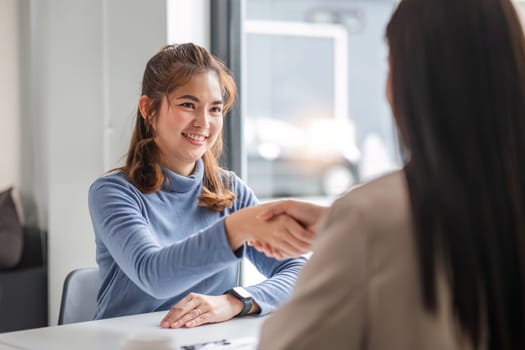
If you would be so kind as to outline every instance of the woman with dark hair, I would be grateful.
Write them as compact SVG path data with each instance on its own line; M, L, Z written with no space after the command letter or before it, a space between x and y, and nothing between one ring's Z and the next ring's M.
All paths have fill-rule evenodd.
M219 167L217 158L221 155L223 117L235 100L235 82L226 67L202 47L193 44L167 45L150 59L145 69L135 125L125 165L96 180L89 190L89 207L96 238L96 256L102 281L97 298L96 319L171 309L160 323L165 328L191 327L253 313L266 314L286 299L305 260L300 255L309 249L313 234L285 214L267 222L256 218L265 205L254 206L258 202L252 191L234 174ZM236 286L239 262L244 255L269 279L259 284L245 289ZM300 257L281 261L268 257L245 244L249 240L274 247L280 252L277 257Z
M402 171L385 176L351 191L335 202L322 218L317 231L318 239L313 246L314 254L301 274L290 302L268 319L263 326L259 349L525 349L525 46L524 35L511 0L402 0L392 17L386 31L389 48L389 72L387 92L406 157L406 164ZM271 209L271 213L293 212L294 202L284 202Z

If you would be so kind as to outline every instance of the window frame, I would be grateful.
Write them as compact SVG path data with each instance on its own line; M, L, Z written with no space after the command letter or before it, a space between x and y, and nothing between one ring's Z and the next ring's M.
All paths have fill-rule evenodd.
M243 179L246 175L246 158L243 137L243 106L242 102L243 88L242 54L244 45L243 32L245 9L245 0L210 0L210 52L221 59L231 71L235 79L238 90L238 95L235 103L230 111L224 121L223 134L223 138L224 146L221 161L221 165L233 171Z

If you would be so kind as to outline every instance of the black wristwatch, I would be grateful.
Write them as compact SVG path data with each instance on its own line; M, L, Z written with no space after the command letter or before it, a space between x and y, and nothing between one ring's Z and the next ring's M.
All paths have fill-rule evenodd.
M235 287L225 292L224 294L230 294L232 295L242 302L243 302L243 308L240 313L235 316L236 317L240 317L246 315L251 309L253 305L253 298L249 292L245 289L242 287Z

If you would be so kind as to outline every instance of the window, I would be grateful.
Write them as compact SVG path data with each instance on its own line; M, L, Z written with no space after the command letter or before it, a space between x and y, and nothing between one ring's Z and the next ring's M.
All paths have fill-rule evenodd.
M384 94L387 50L384 38L384 29L394 7L395 0L330 1L322 0L246 0L246 16L244 20L243 89L242 97L244 125L243 132L247 163L247 182L261 199L293 196L328 201L354 184L398 167L399 163L393 123Z
M243 125L242 129L246 180L261 200L292 196L328 204L337 195L355 184L399 167L395 129L384 94L387 68L387 48L384 36L385 27L397 0L244 0L245 14L242 36L242 90L241 97ZM248 286L264 279L250 263L244 263L242 282Z
M516 6L517 11L521 21L523 27L525 24L525 0L514 0L514 3Z
M358 181L358 165L360 153L356 146L355 127L351 119L347 118L348 82L346 71L348 56L348 42L346 30L339 25L293 22L252 20L246 22L246 61L248 66L253 68L248 70L245 102L247 111L244 137L248 156L248 181L260 197L319 195L336 195Z

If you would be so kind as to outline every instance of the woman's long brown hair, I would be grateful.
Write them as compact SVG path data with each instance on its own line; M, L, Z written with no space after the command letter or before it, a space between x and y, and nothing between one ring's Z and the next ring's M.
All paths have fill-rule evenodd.
M504 349L525 349L525 47L524 34L511 0L402 0L386 29L390 52L394 116L398 124L401 140L409 151L410 159L405 168L414 221L424 305L430 313L438 310L437 273L443 271L449 283L453 313L466 336L472 341L473 348Z
M137 109L136 121L127 155L126 163L123 167L119 168L130 182L144 193L151 193L160 190L165 180L160 161L160 151L154 140L155 136L152 124L160 108L163 97L168 96L177 88L189 82L194 75L212 71L216 73L223 91L224 109L223 114L227 113L233 105L236 94L236 87L232 75L223 63L212 55L204 48L191 43L176 45L166 45L149 60L144 71L141 95L149 97L150 103L147 116L142 116L139 109ZM203 188L199 200L200 205L215 211L219 211L231 206L235 196L231 190L229 175L218 165L218 160L222 152L222 132L216 142L203 156L204 171Z

